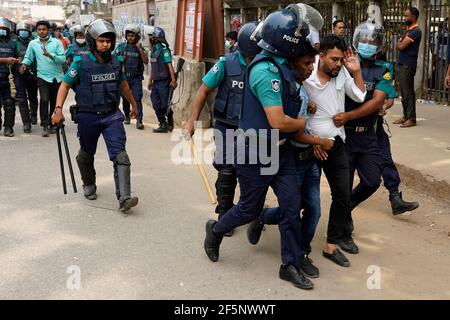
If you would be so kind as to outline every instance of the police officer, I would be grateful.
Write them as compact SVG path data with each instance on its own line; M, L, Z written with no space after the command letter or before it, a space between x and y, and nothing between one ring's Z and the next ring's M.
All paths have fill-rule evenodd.
M228 130L234 132L238 126L238 117L241 111L245 70L252 60L262 49L257 45L258 38L250 39L250 37L257 27L257 22L250 22L242 26L237 39L238 45L236 52L223 55L219 60L204 77L202 84L193 103L190 117L184 127L191 136L194 133L195 121L197 121L205 103L207 96L217 88L218 90L214 104L214 129L216 149L215 158L213 165L218 172L218 176L215 184L218 203L216 210L219 220L233 205L234 196L237 183L237 175L234 167L232 153L235 145L232 140L227 146L225 137Z
M12 27L10 23L6 18L0 17L0 101L4 109L5 118L4 127L4 136L13 137L14 133L13 129L15 118L15 102L11 95L11 90L8 78L11 70L11 72L15 73L12 65L18 62L18 55L16 43L11 40L10 37ZM0 109L0 130L1 128L1 111Z
M174 90L177 86L177 83L172 62L172 57L169 46L165 38L165 33L163 29L158 27L153 27L153 33L149 35L150 42L152 46L151 53L151 72L148 84L148 90L151 90L151 101L160 126L152 131L158 133L163 133L167 132L173 128L173 120L171 116L167 116L168 102L170 90L171 86Z
M300 206L300 196L298 192L292 148L290 140L305 127L305 119L297 118L300 108L300 101L291 64L293 58L298 55L306 41L307 29L303 27L303 21L297 5L291 5L286 8L270 14L263 23L261 30L261 39L257 44L263 49L247 68L246 72L241 116L239 120L239 132L236 145L236 164L240 190L240 199L237 205L233 206L219 221L209 220L206 225L206 237L204 243L205 252L211 261L216 262L219 257L219 250L224 234L237 227L248 223L256 219L262 211L268 188L272 187L277 197L282 217L280 223L282 264L279 271L279 277L294 284L297 288L312 289L314 284L299 271L299 259L304 256L301 250L300 244L301 230L299 214ZM269 149L269 162L260 151Z
M85 36L85 32L84 28L80 25L76 25L71 28L71 33L73 40L66 51L66 57L68 66L69 65L73 62L73 58L76 56L81 55L85 55L89 53L90 52L89 47L86 41Z
M108 151L109 157L113 164L117 198L119 202L119 211L124 212L137 205L139 198L131 196L130 173L130 160L125 148L126 137L123 122L124 116L118 108L121 94L127 98L132 105L131 116L135 118L137 111L136 103L126 81L121 56L112 55L112 49L115 45L116 31L112 23L103 19L96 19L88 27L86 33L86 39L91 49L90 54L76 57L65 76L62 84L58 93L56 110L52 117L52 123L59 124L64 121L62 108L70 88L76 84L77 88L75 98L79 109L76 117L78 124L78 133L80 144L80 149L76 158L83 183L84 196L90 200L96 200L96 178L94 166L94 157L99 136L103 135Z
M353 39L353 46L357 50L361 64L361 69L367 92L364 103L358 103L346 96L345 112L338 114L333 118L336 126L345 126L346 140L346 146L350 161L350 182L353 186L354 173L356 169L361 182L353 188L350 201L350 209L352 210L358 205L370 197L378 188L381 181L382 159L375 130L378 112L385 101L385 97L396 93L390 80L392 76L388 65L381 61L375 59L377 55L383 48L385 44L385 29L379 24L370 18L356 28ZM351 214L347 218L343 241L339 245L346 253L357 254L359 250L352 237L353 225Z
M16 99L19 104L19 109L23 124L23 129L25 133L31 133L31 124L37 124L37 113L38 105L37 90L38 92L37 81L35 76L36 70L36 63L34 62L31 68L22 74L16 72L15 79L15 84L17 92ZM23 21L18 23L16 27L18 38L16 42L19 53L19 63L23 60L29 44L31 40L32 25Z
M142 82L144 78L144 65L148 65L148 54L146 50L139 41L141 37L140 29L137 25L129 24L124 27L126 42L122 43L116 48L115 53L121 55L124 60L124 67L128 83L138 107L138 111L136 127L141 130L145 128L142 122L143 118L143 110L142 101L143 93ZM130 124L130 107L129 102L125 99L123 99L123 110L125 114L125 123Z

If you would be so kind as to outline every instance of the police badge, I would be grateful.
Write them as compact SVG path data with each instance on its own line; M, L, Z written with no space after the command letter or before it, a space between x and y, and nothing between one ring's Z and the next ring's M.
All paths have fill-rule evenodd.
M272 79L271 81L272 85L272 90L275 92L279 92L280 90L280 80L276 79Z

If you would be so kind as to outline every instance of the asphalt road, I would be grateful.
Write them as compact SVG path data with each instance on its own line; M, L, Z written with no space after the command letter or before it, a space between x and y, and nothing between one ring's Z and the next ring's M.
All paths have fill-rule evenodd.
M450 214L448 206L426 195L404 188L404 198L420 201L420 207L411 217L395 218L391 215L387 192L383 187L355 212L355 240L360 247L360 255L349 256L353 266L346 269L338 267L321 256L325 235L330 197L326 180L322 178L322 216L313 245L312 258L321 271L321 278L314 280L315 289L307 293L279 279L280 249L278 228L269 225L257 247L247 243L245 227L239 228L233 237L223 239L219 263L211 263L203 252L204 228L207 220L216 216L195 165L176 165L171 157L174 147L181 146L167 134L153 134L147 124L145 131L137 131L133 124L127 127L127 146L132 164L132 191L141 199L138 206L128 216L117 212L118 204L115 198L112 166L101 137L96 158L98 201L83 199L78 169L74 160L79 147L74 124L68 121L66 129L79 192L73 194L67 173L68 194L63 196L55 136L42 139L38 125L30 135L22 134L21 125L16 125L14 138L0 137L0 299L391 299L450 299L450 278L447 273L450 262ZM207 172L213 185L216 171L207 165ZM275 205L275 197L270 193L267 204Z

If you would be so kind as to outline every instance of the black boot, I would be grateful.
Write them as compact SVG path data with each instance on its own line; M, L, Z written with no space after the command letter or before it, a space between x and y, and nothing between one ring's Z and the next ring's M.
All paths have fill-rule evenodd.
M390 194L389 199L391 203L392 211L393 215L398 215L402 214L407 215L413 214L409 211L413 211L419 207L419 203L415 202L407 202L402 199L402 193L397 191L395 191Z
M118 184L120 196L119 201L119 212L125 212L136 206L138 203L138 197L131 197L131 189L130 168L131 164L128 156L126 152L122 151L116 158L115 162L117 173Z
M116 195L117 200L120 200L120 188L118 175L117 170L117 166L118 165L114 164L114 179L115 183Z
M23 124L23 129L24 133L31 133L32 130L31 129L32 125L31 127L31 123L32 122Z
M263 218L264 212L267 209L263 209L263 213L261 215L248 225L247 232L247 236L248 240L251 244L255 245L259 242L262 232L264 229L264 222Z
M125 115L125 117L124 124L125 124L129 125L130 123L130 116L129 115Z
M37 115L31 115L31 123L32 125L36 125L37 123Z
M173 111L171 110L170 110L167 115L167 119L168 129L170 132L173 131L174 127L173 115Z
M144 126L141 120L138 120L136 124L136 128L140 130L143 130L144 128Z
M9 127L5 127L4 130L4 136L9 137L13 137L14 135L14 133L13 128Z
M97 199L96 190L96 173L94 167L94 157L86 152L80 148L78 155L77 154L76 159L80 172L81 178L83 182L83 189L85 198L89 200L93 200Z
M213 231L214 226L217 222L213 220L209 220L206 225L206 236L204 242L204 249L209 259L214 262L217 262L219 257L219 251L221 242L223 238L219 236L216 235Z
M236 170L232 167L225 167L218 171L218 176L215 185L216 189L216 193L218 204L217 204L215 212L219 214L219 221L223 215L229 211L234 205L233 201L234 201L235 190L237 183L237 177ZM225 236L232 236L233 230L225 234Z
M48 126L43 126L41 136L44 137L49 137L49 133Z
M168 127L167 122L163 121L165 122L160 123L158 128L153 129L152 131L155 133L167 133L168 131Z

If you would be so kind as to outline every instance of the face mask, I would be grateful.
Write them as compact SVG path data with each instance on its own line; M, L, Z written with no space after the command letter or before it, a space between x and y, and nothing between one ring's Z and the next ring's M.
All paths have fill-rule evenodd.
M79 45L83 45L85 43L86 39L76 39L76 41Z
M371 59L377 52L377 46L365 43L359 43L358 46L357 50L361 57L365 59Z
M0 36L2 37L6 37L8 34L7 30L1 29L0 30Z
M45 40L49 39L49 35L45 36L39 36L40 40Z
M228 39L227 41L226 39L225 44L226 49L230 49L231 47L231 43Z
M405 20L404 25L409 26L413 23L410 21L406 21Z
M19 36L20 38L25 39L29 37L29 32L24 30L20 30L19 32Z

